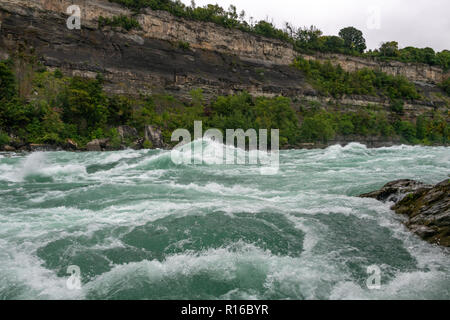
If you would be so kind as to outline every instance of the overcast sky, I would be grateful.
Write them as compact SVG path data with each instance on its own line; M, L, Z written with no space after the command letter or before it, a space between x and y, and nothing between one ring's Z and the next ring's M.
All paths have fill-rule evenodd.
M400 47L412 46L419 47L431 47L438 51L445 49L450 50L450 0L276 0L195 0L198 7L209 3L218 4L227 9L230 4L234 4L239 12L244 9L247 14L247 18L252 17L256 20L269 18L280 28L286 21L298 26L306 26L315 25L327 35L337 35L342 27L353 26L363 31L369 49L378 48L381 42L394 40L399 42ZM190 4L191 0L181 0L186 4Z

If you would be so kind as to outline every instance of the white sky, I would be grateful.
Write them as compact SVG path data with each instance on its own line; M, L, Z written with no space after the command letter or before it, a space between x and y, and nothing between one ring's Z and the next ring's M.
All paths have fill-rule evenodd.
M450 0L277 0L196 0L196 6L202 6L209 3L218 4L228 10L230 3L236 6L239 12L244 9L247 14L246 18L252 17L256 20L270 18L279 28L286 22L290 22L296 26L306 26L315 25L327 35L337 35L342 27L353 26L363 31L369 49L378 48L381 42L388 41L398 41L400 47L412 46L419 47L431 47L438 51L445 49L450 50ZM181 0L186 4L190 4L191 0Z

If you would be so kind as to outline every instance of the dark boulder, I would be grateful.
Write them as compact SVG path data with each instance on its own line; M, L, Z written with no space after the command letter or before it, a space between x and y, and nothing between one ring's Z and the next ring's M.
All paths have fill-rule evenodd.
M391 201L395 203L392 208L396 213L405 215L409 218L405 223L408 228L423 239L429 242L447 247L450 247L450 178L434 186L411 180L400 180L388 183L382 189L366 194L361 195L361 197L374 198L384 202Z
M78 149L78 144L74 141L71 139L67 139L65 146L64 144L64 149L67 150L72 150L74 151Z
M407 194L422 188L431 188L431 186L417 181L406 179L393 181L388 183L379 190L364 194L360 195L360 197L365 198L373 198L385 202L391 201L396 202L400 200Z

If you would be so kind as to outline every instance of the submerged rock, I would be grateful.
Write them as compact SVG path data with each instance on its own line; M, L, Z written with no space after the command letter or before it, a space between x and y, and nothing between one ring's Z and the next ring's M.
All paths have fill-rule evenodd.
M388 183L384 187L377 191L361 195L360 197L373 198L384 202L391 201L395 203L391 208L398 214L408 215L408 219L405 224L412 231L423 239L431 243L438 244L446 247L450 247L450 178L446 180L434 186L429 185L412 180L399 180Z

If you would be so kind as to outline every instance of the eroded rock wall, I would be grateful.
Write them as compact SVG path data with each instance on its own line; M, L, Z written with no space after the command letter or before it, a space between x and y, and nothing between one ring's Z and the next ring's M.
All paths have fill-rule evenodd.
M222 94L229 94L245 90L256 96L267 96L284 95L299 100L304 99L318 102L325 107L336 102L329 98L319 97L313 88L307 84L302 73L290 66L297 53L287 43L221 27L214 24L188 20L175 17L166 12L148 10L135 16L143 29L126 32L107 27L100 30L97 21L99 16L109 17L121 15L130 16L134 13L116 4L103 0L1 0L0 5L0 58L4 58L21 50L28 50L40 58L42 63L50 68L59 68L67 74L94 78L97 73L102 73L107 81L105 89L112 94L126 94L133 95L165 92L181 98L189 98L189 90L202 87L207 99ZM332 60L350 71L365 67L377 68L392 74L402 74L414 81L433 83L443 77L441 69L423 65L409 65L396 62L381 64L370 60L340 55L304 56L309 59ZM389 102L375 97L345 97L336 103L348 108L375 104L389 109ZM405 117L414 118L417 114L439 107L439 103L428 100L409 102L405 105ZM70 30L66 27L67 7L75 3L81 7L81 30ZM180 48L179 41L190 43L190 49Z
M224 28L215 24L195 21L176 17L166 12L147 10L143 13L135 16L141 25L143 30L131 32L141 37L165 40L175 42L181 41L189 43L192 48L214 51L238 56L243 61L261 64L290 65L298 53L293 50L292 45L273 39L269 39L237 30ZM75 3L81 7L82 23L84 28L96 28L98 16L110 17L120 15L133 15L131 11L116 4L103 0L2 0L1 6L17 12L23 12L25 8L32 8L38 11L50 11L60 14L65 13L68 6ZM313 56L304 55L308 59L330 60L336 64L340 64L346 71L352 71L367 67L380 70L392 75L402 75L414 82L437 83L449 76L448 72L444 73L441 68L422 64L410 64L393 61L384 62L337 54L318 54Z

